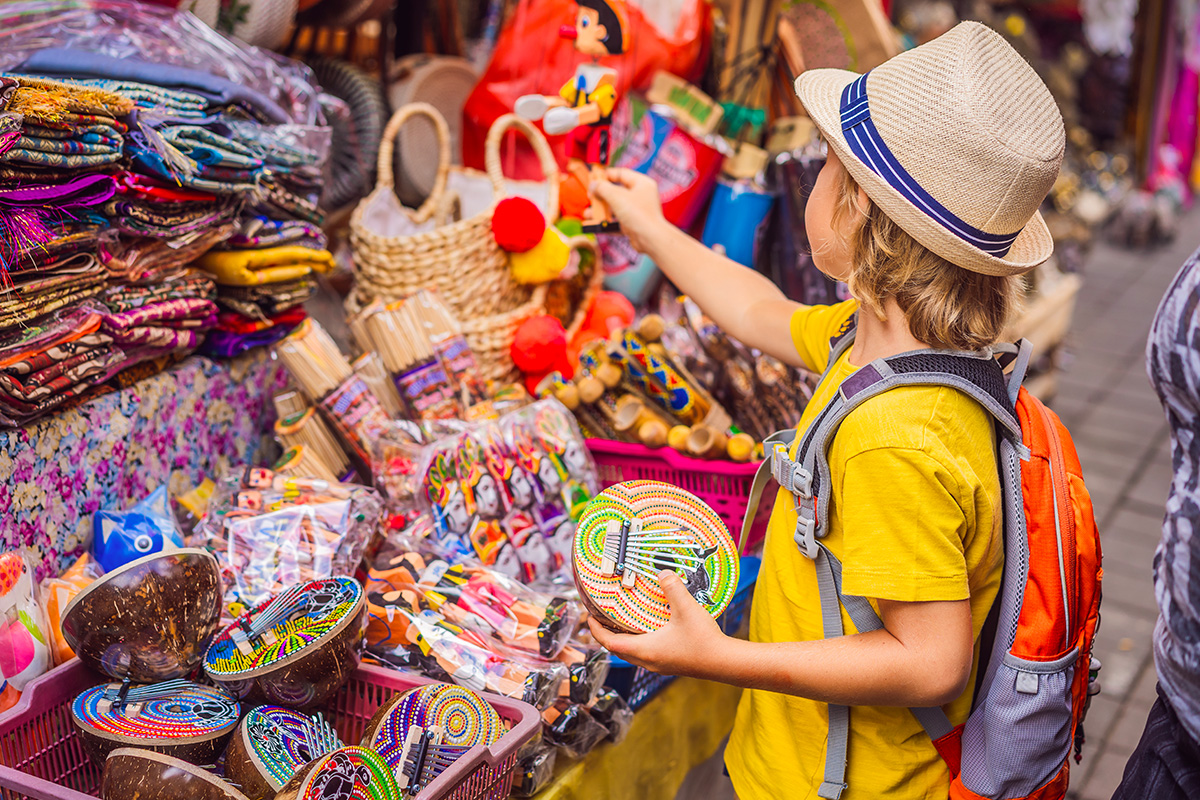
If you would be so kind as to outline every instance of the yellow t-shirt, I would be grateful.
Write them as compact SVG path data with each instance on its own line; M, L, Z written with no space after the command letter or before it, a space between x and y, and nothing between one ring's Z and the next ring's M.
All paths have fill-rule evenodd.
M897 601L970 601L978 662L978 637L1000 585L1002 564L1002 513L994 424L980 405L957 390L941 387L898 387L864 403L844 420L829 450L832 490L826 546L842 561L844 593ZM826 704L768 691L744 691L725 758L739 800L804 800L814 797L823 779L828 722ZM876 798L947 798L949 773L916 719L906 708L857 706L851 709L845 800ZM821 611L814 566L792 541L797 517L792 497L780 489L771 518L751 616L750 639L767 643L823 639ZM824 371L830 355L829 341L858 307L854 300L836 305L803 308L793 316L791 328L796 349L810 370ZM817 389L798 426L804 431L854 370L846 353ZM966 692L945 708L953 724L961 724L969 713L975 673L974 667ZM843 609L843 626L848 636L856 630Z

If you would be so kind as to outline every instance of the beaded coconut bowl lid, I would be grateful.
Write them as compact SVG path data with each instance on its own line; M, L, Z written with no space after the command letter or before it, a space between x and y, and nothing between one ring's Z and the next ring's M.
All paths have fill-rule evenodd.
M304 765L344 745L328 723L320 714L312 715L279 706L268 705L254 708L246 714L231 740L225 758L225 774L252 798L267 797L273 798Z
M603 625L617 631L638 633L656 630L670 619L669 605L656 578L662 569L675 569L694 598L716 618L725 610L735 593L738 581L739 555L729 531L715 511L695 495L677 487L657 481L631 481L612 486L595 497L585 509L576 532L573 550L574 579L586 607Z
M400 788L392 769L378 753L363 747L346 747L335 750L308 764L297 773L274 800L327 800L331 798L350 798L354 800L403 800L406 796Z
M89 754L102 763L115 748L133 746L156 750L195 763L212 763L223 747L225 740L237 726L241 711L240 704L221 689L182 680L140 686L113 683L94 687L79 694L71 704L71 715Z
M329 697L345 683L359 663L364 633L365 596L362 587L353 578L339 576L292 586L242 615L214 638L204 658L204 671L214 682L226 686L235 696L298 708L313 707Z
M408 793L415 794L474 746L491 744L501 738L506 728L498 713L483 697L465 687L436 683L408 690L382 706L367 724L362 744L381 755L396 773L399 786Z
M67 643L87 666L112 678L141 683L152 683L181 677L192 672L199 665L209 641L219 626L222 594L218 564L212 555L201 549L181 549L144 556L111 571L80 592L64 609L61 626Z

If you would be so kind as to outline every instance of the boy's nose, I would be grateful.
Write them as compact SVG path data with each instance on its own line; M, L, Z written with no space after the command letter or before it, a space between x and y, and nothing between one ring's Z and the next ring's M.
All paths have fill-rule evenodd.
M559 36L564 39L575 40L578 38L578 32L575 26L569 25L560 26Z

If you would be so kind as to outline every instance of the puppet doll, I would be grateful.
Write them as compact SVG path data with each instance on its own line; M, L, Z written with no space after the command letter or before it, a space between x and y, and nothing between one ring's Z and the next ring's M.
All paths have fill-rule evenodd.
M601 58L623 54L628 48L629 25L624 6L619 0L578 0L578 12L573 26L563 26L559 36L573 40L576 51L591 58L590 62L581 63L556 96L527 95L518 99L515 108L516 114L531 120L543 120L543 126L549 135L567 134L568 171L586 187L597 181L606 180L612 145L610 131L612 118L618 99L616 85L617 71L599 64ZM605 203L589 193L590 206L584 213L583 233L617 232L620 228Z

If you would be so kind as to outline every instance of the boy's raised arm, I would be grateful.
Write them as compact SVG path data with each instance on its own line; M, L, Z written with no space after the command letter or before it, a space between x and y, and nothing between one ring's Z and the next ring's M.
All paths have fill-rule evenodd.
M608 172L617 183L600 183L593 190L607 204L636 248L650 256L669 279L703 309L721 329L743 343L794 366L804 366L792 342L790 327L792 315L801 305L790 300L765 276L714 252L664 219L656 186L651 178L629 170L613 169Z

